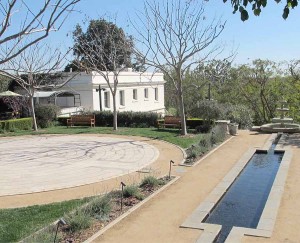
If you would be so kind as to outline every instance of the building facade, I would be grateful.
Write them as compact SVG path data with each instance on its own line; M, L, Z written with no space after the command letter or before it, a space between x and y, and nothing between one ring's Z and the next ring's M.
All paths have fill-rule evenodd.
M164 86L165 82L162 73L147 73L133 72L131 68L124 71L120 72L118 78L119 82L117 87L116 100L116 105L118 112L127 111L156 112L163 116L165 112L164 99ZM96 111L113 111L113 96L105 79L98 72L85 73L81 72L60 89L66 91L71 91L80 94L80 101L81 105L85 110ZM59 105L62 107L69 107L74 103L74 99L68 97L59 99ZM113 86L114 75L109 73L110 84Z

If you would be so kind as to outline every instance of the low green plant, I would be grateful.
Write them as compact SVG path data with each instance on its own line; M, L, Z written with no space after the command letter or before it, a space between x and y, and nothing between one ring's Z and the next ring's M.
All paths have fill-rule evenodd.
M228 104L223 104L223 110L222 114L220 118L222 119L229 120L233 123L235 123L239 124L239 127L242 128L248 128L252 126L252 117L254 116L253 111L246 106L241 104L236 105Z
M105 196L97 197L91 200L86 208L88 212L91 216L96 218L99 219L105 220L107 219L112 208L111 204L111 200L110 196L106 195Z
M151 112L137 112L128 111L124 112L118 112L117 117L118 115L118 126L121 127L138 127L142 128L155 127L157 123L158 115L157 113ZM95 114L96 126L103 126L105 127L109 126L113 126L113 113L110 111L102 111L100 112L84 112L87 114Z
M65 215L65 217L64 217L68 225L69 229L71 232L75 232L80 231L80 230L89 228L92 223L92 218L85 208L81 208L83 209L76 210L75 212Z
M45 229L38 232L23 240L22 242L25 243L42 243L40 242L47 243L52 243L55 237L56 229L56 225L51 225ZM56 242L60 242L63 238L63 236L61 232L58 232L56 239Z
M212 129L211 134L211 142L212 146L214 144L220 143L218 142L223 142L226 136L226 132L223 128L219 126L216 126Z
M153 176L146 176L142 181L140 185L140 187L148 186L153 187L154 187L158 186L162 184L162 181Z
M45 105L37 106L35 109L35 113L37 121L38 126L42 128L45 128L53 126L55 120L60 112L60 108L57 106L52 104L49 104Z
M166 115L171 116L177 116L178 114L177 109L173 107L170 107L170 108L166 110Z
M218 102L214 101L204 100L202 100L197 103L197 107L194 108L191 112L191 114L195 117L200 117L206 121L208 123L210 123L211 120L215 120L219 119L222 109Z
M123 195L125 198L134 197L140 200L143 200L143 196L140 192L139 187L136 185L128 185L124 188Z
M10 120L0 121L0 130L3 132L12 132L20 130L31 130L32 128L32 118L22 118L20 119L14 119Z

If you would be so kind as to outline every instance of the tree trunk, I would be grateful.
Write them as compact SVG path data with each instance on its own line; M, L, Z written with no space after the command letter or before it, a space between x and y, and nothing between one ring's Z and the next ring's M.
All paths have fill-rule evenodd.
M115 130L116 132L117 128L117 115L116 100L116 94L113 94L113 130Z
M38 131L36 119L34 105L34 100L33 96L34 95L30 96L31 111L32 113L33 125L34 131Z
M180 92L178 96L179 110L181 118L181 135L187 135L186 121L184 105L182 92Z

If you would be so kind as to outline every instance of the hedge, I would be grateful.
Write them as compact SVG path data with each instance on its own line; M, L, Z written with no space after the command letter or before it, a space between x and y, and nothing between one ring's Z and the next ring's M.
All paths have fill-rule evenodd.
M157 124L158 115L157 113L147 112L118 112L117 118L119 127L155 127ZM99 112L85 113L88 114L95 114L96 126L105 127L112 127L113 125L113 113L110 111L101 111L103 112ZM69 118L62 117L58 118L58 122L62 125L67 125L67 119Z
M200 126L204 125L204 120L202 119L190 118L192 119L187 119L186 122L187 127L190 129L194 129L198 126Z
M0 129L1 131L12 132L18 130L28 130L32 129L33 124L32 119L33 118L23 118L19 119L16 119L0 121Z

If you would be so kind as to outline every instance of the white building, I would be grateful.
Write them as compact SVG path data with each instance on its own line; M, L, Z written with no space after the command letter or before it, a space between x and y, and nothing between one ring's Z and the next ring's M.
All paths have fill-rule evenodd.
M128 69L119 73L118 80L119 80L116 97L116 105L118 111L129 111L156 112L162 115L165 113L164 98L164 81L162 73L145 73L133 72L132 69ZM76 76L60 89L62 90L80 94L80 102L82 107L87 110L94 111L104 111L108 110L113 111L113 101L111 92L107 83L103 77L98 72L86 73L82 72ZM62 107L71 107L77 106L75 97L69 97L61 97L57 99L56 104ZM109 75L111 83L113 87L113 72Z

